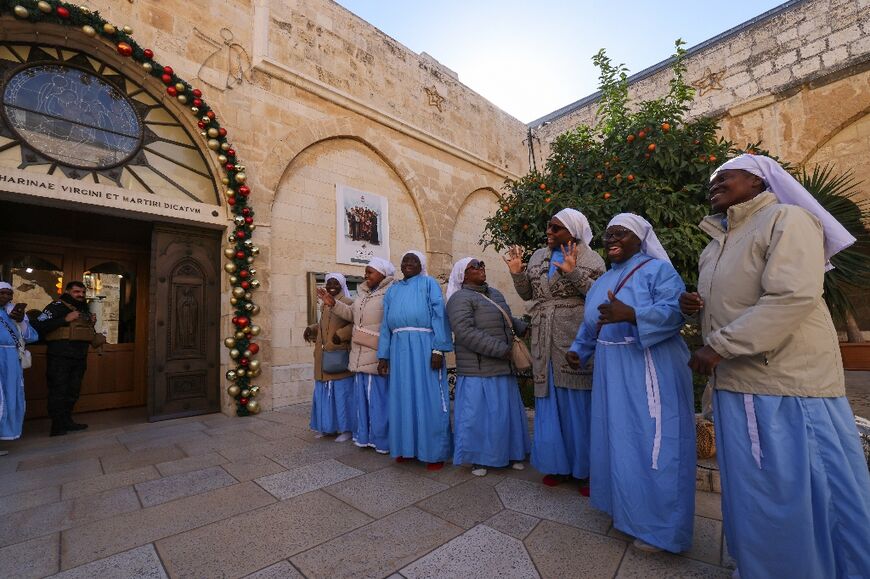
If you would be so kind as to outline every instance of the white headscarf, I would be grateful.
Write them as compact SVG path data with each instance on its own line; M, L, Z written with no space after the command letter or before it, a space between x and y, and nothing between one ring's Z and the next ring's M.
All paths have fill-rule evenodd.
M621 226L626 228L633 232L642 242L641 249L648 256L670 262L670 258L658 239L650 223L645 219L633 213L622 213L613 217L608 224L608 228L612 226Z
M446 293L446 299L449 300L452 295L461 288L464 281L465 271L468 265L474 258L466 257L457 261L453 267L448 282Z
M394 265L390 262L384 259L377 257L373 257L367 265L372 268L379 272L383 275L387 277L395 275L396 269Z
M580 240L587 245L592 241L593 234L587 219L580 211L569 208L565 208L555 214L553 217L559 220L565 226L575 239Z
M825 257L828 262L832 256L854 244L856 240L801 184L776 161L764 155L743 154L728 161L716 169L711 177L711 181L721 171L739 169L746 171L763 179L768 190L772 192L780 203L799 206L813 214L821 222L824 232L824 241ZM829 262L825 269L832 269Z
M9 283L0 281L0 289L4 289L13 290L14 292L14 288Z
M340 273L328 273L325 277L325 282L327 282L331 279L338 281L341 286L343 292L346 297L350 297L350 293L347 285L345 276Z
M428 275L427 266L427 260L424 253L416 250L408 250L403 256L410 254L417 256L420 261L421 265L421 275Z

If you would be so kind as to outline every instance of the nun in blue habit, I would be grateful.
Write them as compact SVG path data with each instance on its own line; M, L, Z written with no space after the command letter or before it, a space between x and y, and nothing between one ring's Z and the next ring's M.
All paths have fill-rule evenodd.
M25 399L21 355L25 344L39 340L38 334L30 325L22 309L14 309L12 285L0 281L0 440L14 440L20 438L25 411Z
M381 376L390 375L389 401L390 453L399 463L405 459L415 458L427 463L430 470L440 469L452 453L452 440L449 415L450 404L444 353L453 350L446 315L444 301L438 281L427 275L425 255L416 251L410 251L403 256L400 267L404 279L395 281L385 294L383 319L378 346L378 371Z
M615 528L635 538L634 547L647 552L665 550L676 553L688 550L692 544L695 491L696 450L692 378L688 367L689 351L679 332L684 322L678 300L685 287L646 219L632 214L621 214L611 219L603 239L612 268L595 282L587 295L584 320L567 357L575 365L584 364L594 355L590 465L590 496L593 507L611 514Z

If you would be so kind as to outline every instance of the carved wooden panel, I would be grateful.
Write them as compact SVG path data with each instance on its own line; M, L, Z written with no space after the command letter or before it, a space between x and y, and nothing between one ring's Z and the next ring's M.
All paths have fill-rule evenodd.
M199 398L203 397L207 395L207 372L192 372L190 373L178 373L168 378L167 383L167 401L173 402Z

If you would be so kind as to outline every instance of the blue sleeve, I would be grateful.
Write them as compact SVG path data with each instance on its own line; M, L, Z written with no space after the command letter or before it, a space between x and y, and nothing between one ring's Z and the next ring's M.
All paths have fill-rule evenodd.
M684 323L683 317L679 305L679 297L685 290L685 285L677 272L670 263L659 262L655 272L646 279L648 295L644 301L644 305L635 307L635 311L638 336L641 347L648 348L653 346L678 334ZM637 293L643 290L637 284Z
M449 324L446 314L444 302L440 287L435 279L430 277L428 281L430 316L434 337L433 348L444 352L453 351L453 346Z
M23 338L26 343L30 343L38 341L40 338L38 333L30 324L25 316L24 322L18 326Z
M580 358L581 362L581 366L585 366L593 355L597 344L597 327L591 326L585 321L581 325L569 350L577 354Z
M383 315L378 345L377 355L378 359L390 359L390 350L391 330L388 321L388 312L393 288L389 287L386 292L383 301Z

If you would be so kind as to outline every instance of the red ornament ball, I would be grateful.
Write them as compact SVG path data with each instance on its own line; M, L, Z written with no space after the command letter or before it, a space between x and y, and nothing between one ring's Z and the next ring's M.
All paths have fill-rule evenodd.
M133 49L131 45L125 42L121 42L117 44L117 49L118 53L125 57L130 57L133 53Z
M237 152L233 149L231 148L226 151L226 155L229 157L235 157L236 153Z
M225 166L225 168L227 172L234 171L235 169L235 165L232 163L227 163Z
M241 195L246 197L250 194L250 190L248 186L244 185L240 187L239 186L238 193Z
M244 259L245 257L245 252L241 250L238 250L235 255L237 259Z
M174 86L170 86L166 88L168 94L172 96L176 96L178 91L177 90Z
M194 96L198 98L202 96L202 93L200 89L192 89L194 90L192 92Z
M243 406L247 405L248 402L248 398L244 398L244 397L239 399L239 404Z
M253 218L249 216L245 218L245 222L246 224L250 224L253 223Z
M258 353L260 348L258 344L254 343L249 343L247 350L248 350L253 354L254 354Z
M246 235L245 231L241 230L237 230L235 233L236 238L239 239L243 239L247 236Z
M233 206L236 204L236 200L235 197L230 197L227 199L227 203L231 206Z
M248 270L241 270L239 273L239 277L243 278L244 279L248 277L249 277L250 274Z
M246 207L242 210L242 214L246 216L250 214L250 209Z
M163 72L166 74L170 75L174 74L172 67L168 66L164 66L163 68Z
M215 118L215 113L211 110L207 112L206 115L209 119L214 120Z
M197 124L200 129L205 129L206 125L206 123L200 120Z
M222 127L218 129L219 134L221 137L225 137L227 134L227 130L224 128Z
M235 318L235 325L236 325L243 328L247 326L248 325L250 320L245 316L239 316Z
M193 102L192 100L192 105L195 107L201 107L202 105L202 100L198 98L194 98Z
M250 361L249 360L248 358L242 358L239 360L239 364L243 366L248 366Z
M154 58L154 54L153 50L149 49L144 49L143 51L143 55L146 59L150 60Z
M168 85L168 84L172 83L172 78L171 74L166 74L166 73L161 76L162 83L163 82Z
M57 15L62 19L67 19L70 17L70 13L68 9L62 6L58 6L56 10Z
M247 280L243 281L240 284L241 287L246 290L249 289L250 285L250 284Z

